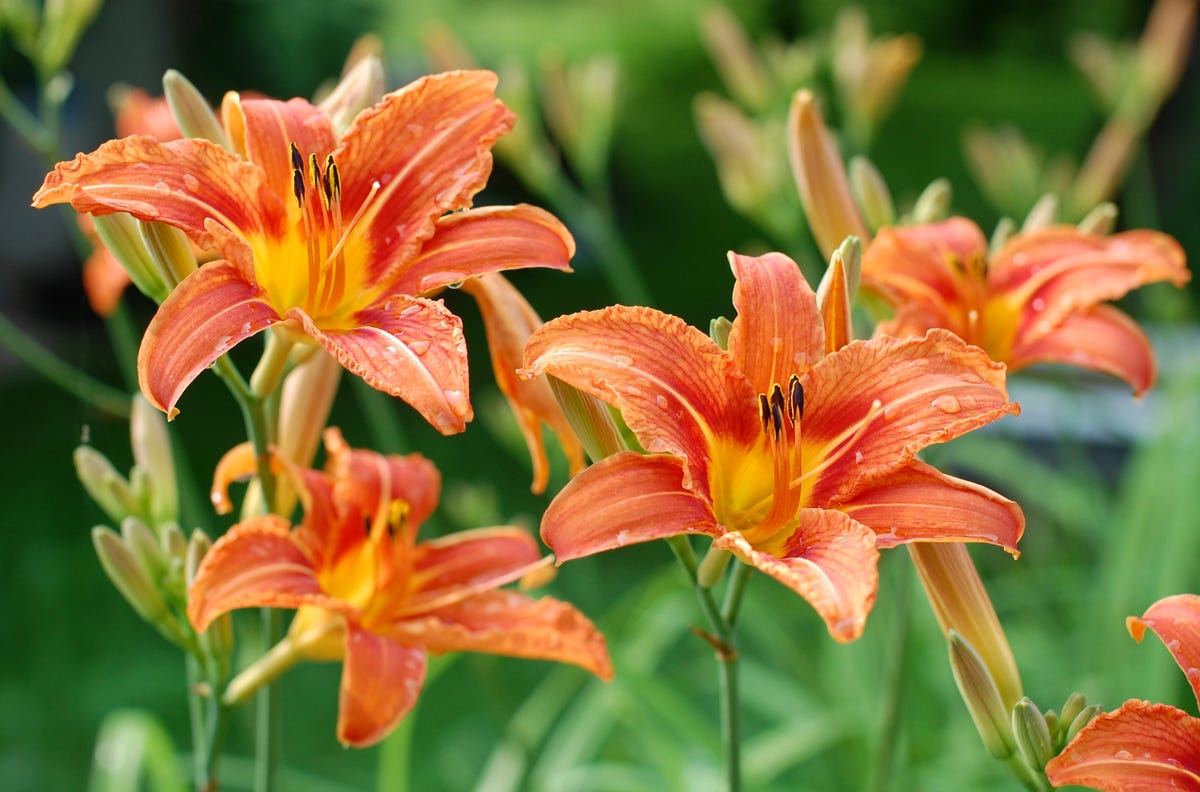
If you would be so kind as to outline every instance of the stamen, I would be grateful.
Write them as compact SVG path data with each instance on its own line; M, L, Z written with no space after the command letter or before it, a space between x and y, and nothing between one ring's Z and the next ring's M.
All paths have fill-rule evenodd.
M771 398L771 413L775 439L778 441L783 433L784 427L783 419L785 410L785 400L781 388L777 382L773 387Z
M828 447L836 448L833 452L827 456L817 465L792 482L793 487L800 485L805 481L817 475L842 458L866 432L872 422L883 410L882 402L876 398L872 403L864 417L856 424L831 441Z
M804 393L798 376L794 374L789 378L788 389L788 400L789 416L793 424L794 424L803 418L804 408Z
M758 398L760 417L763 433L767 432L772 422L772 414L769 400L766 394L759 393Z
M290 153L293 170L303 171L304 162L302 157L295 142L293 140L290 144Z

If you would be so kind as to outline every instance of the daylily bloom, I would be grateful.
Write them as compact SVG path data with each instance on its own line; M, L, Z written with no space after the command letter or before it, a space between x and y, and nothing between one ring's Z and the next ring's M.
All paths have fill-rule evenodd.
M196 630L204 630L217 616L237 607L263 606L299 609L287 635L275 648L236 678L224 693L226 702L238 700L300 659L344 661L337 737L344 743L361 747L377 742L413 708L423 683L428 655L456 651L474 651L575 663L607 680L613 675L604 639L591 622L570 605L548 597L538 599L499 587L543 568L548 561L527 531L513 527L483 528L419 542L416 532L437 503L441 479L434 465L420 455L388 456L349 448L335 428L324 435L330 459L325 472L304 471L306 517L295 529L283 518L272 514L240 522L212 546L199 568L189 594L188 615ZM232 476L251 473L253 456L238 455L250 464L225 465L213 487L216 502Z
M144 135L109 141L93 152L59 164L33 198L37 207L68 201L80 212L103 214L120 211L180 228L203 248L217 250L222 258L199 267L171 292L148 327L138 360L140 386L150 402L171 415L185 387L229 348L267 328L277 328L294 340L319 344L368 384L406 400L443 433L460 432L472 415L461 320L429 295L477 274L514 267L539 266L567 269L574 242L560 222L543 210L527 205L467 209L492 170L491 145L512 126L513 116L494 95L496 76L484 70L431 75L392 93L359 115L339 140L328 113L302 99L282 101L224 96L221 117L234 153L201 138L162 143Z
M1107 303L1144 284L1168 280L1179 286L1190 278L1182 248L1172 237L1151 230L1136 230L1107 236L1086 233L1073 226L1056 226L1016 235L989 258L987 240L975 224L961 217L930 225L883 228L864 252L862 287L881 295L895 310L894 318L880 323L876 333L899 336L923 334L930 327L944 327L986 350L993 359L1007 363L1011 372L1037 362L1059 362L1105 372L1127 381L1138 395L1153 385L1157 371L1153 351L1143 331L1123 312Z
M1200 719L1172 706L1131 699L1114 712L1100 715L1089 723L1045 768L1047 777L1054 786L1081 785L1114 792L1154 792L1177 789L1200 790ZM1133 638L1141 642L1147 628L1158 634L1185 674L1199 703L1200 695L1200 595L1180 594L1162 599L1152 605L1141 618L1129 617L1126 624Z
M552 503L542 521L542 536L561 562L628 544L697 532L807 598L839 642L859 637L876 592L878 549L912 541L988 541L1014 552L1025 522L1018 506L990 490L946 475L915 458L918 451L1019 410L1006 397L1003 367L945 330L934 330L920 338L855 341L831 350L813 292L792 260L777 252L756 258L729 254L737 283L732 297L737 311L725 349L678 318L648 308L612 307L553 319L532 335L526 353L526 375L548 373L616 407L649 455L624 451L605 458L572 480Z

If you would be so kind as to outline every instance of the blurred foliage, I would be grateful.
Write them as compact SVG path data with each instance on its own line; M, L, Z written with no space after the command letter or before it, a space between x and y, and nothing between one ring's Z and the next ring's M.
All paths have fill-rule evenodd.
M107 136L99 74L137 82L122 70L133 41L153 42L162 59L138 73L179 68L214 102L225 89L255 89L272 95L307 95L338 71L353 40L366 31L381 33L394 85L425 71L421 39L434 20L450 28L486 67L514 59L532 70L549 54L575 64L592 55L616 55L621 72L609 174L615 218L657 304L701 327L731 308L725 250L765 250L770 241L728 207L692 119L695 95L723 90L698 34L700 3L672 0L347 2L239 0L173 4L143 19L164 27L113 30L108 16L139 25L134 0L111 0L84 41L69 122L93 133L85 149ZM1131 444L992 433L936 449L930 459L1017 498L1030 516L1021 561L984 549L976 554L1035 701L1056 705L1074 688L1111 707L1130 695L1190 706L1189 694L1166 652L1128 640L1122 618L1166 594L1200 589L1194 573L1196 506L1186 495L1197 481L1199 361L1176 354L1167 358L1160 391L1150 397L1157 423ZM551 590L598 620L613 648L619 679L606 687L576 670L486 656L462 656L425 690L414 726L413 789L645 790L709 788L719 775L719 730L711 658L689 629L700 616L665 548L655 544L564 566ZM188 744L182 659L126 609L94 560L87 531L103 517L75 481L69 456L82 434L124 470L127 427L9 366L0 381L8 453L0 457L7 507L0 536L0 646L0 712L0 787L13 791L83 788L102 719L119 708L153 711L177 745ZM899 735L885 789L959 790L1014 787L981 748L949 674L943 640L899 550L884 553L879 600L862 641L840 647L798 598L759 576L751 582L742 618L747 780L750 789L858 789L866 785L878 742L899 618L912 618L902 656ZM967 177L960 138L968 123L1015 125L1043 151L1081 153L1100 125L1096 108L1065 50L1070 34L1085 28L1117 39L1135 36L1149 5L1112 0L971 4L926 0L904 4L864 1L874 31L919 34L925 52L869 150L903 208L936 176L955 186L955 208L988 228L999 219ZM443 439L405 410L347 386L340 392L333 416L353 445L367 445L387 431L380 450L419 449L440 465L457 505L426 530L487 516L534 526L547 501L528 494L528 461L508 427L482 418L465 435ZM1194 65L1156 123L1120 200L1123 226L1158 225L1195 251L1200 158L1193 156L1200 104ZM286 788L328 790L371 788L377 752L343 751L334 740L338 668L310 664L284 678ZM83 303L68 250L40 264L26 309L44 322L64 358L115 382L115 368ZM214 377L199 378L171 430L188 452L201 488L218 456L241 438L238 413ZM611 302L593 249L581 247L574 275L526 272L516 279L543 317ZM737 5L736 13L752 38L807 36L831 26L840 3L763 0ZM246 788L251 713L240 711L231 728L225 787ZM1195 301L1161 291L1130 301L1141 317L1196 318ZM500 168L488 189L488 204L525 198L518 180ZM10 30L0 35L0 66L18 88L22 69ZM473 371L488 371L480 323L467 311ZM185 502L182 522L219 530L229 524ZM1099 390L1085 380L1075 394L1081 409ZM7 205L23 207L36 184L28 184ZM558 458L551 494L563 483L566 468ZM476 376L480 405L493 386ZM138 301L134 314L144 322L150 306Z

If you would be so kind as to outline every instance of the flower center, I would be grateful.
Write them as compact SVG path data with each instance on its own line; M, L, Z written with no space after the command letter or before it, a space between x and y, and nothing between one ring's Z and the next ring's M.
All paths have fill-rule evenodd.
M362 538L349 540L352 544L320 578L322 587L328 595L360 608L363 624L382 619L394 611L408 597L414 535L408 518L410 509L405 501L397 499L383 513L364 518Z
M310 153L306 163L294 141L290 148L293 179L293 190L300 213L300 233L307 263L305 293L299 304L314 319L326 318L337 313L347 295L353 297L362 288L360 267L347 267L347 243L381 188L378 182L373 182L368 195L352 218L346 223L343 213L341 180L338 167L332 155L328 155L322 168L315 153Z

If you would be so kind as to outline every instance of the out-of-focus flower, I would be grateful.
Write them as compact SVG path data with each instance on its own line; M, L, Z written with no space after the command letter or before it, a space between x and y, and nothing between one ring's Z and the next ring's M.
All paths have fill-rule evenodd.
M604 640L591 622L570 605L548 597L539 599L499 587L543 568L548 562L529 533L514 527L483 528L419 542L416 532L437 504L441 479L434 465L420 455L388 456L349 448L336 429L326 431L327 470L298 472L304 483L307 515L298 527L275 515L243 520L213 545L196 573L189 595L188 614L196 630L202 630L217 616L237 607L263 606L299 609L285 639L231 682L223 697L236 702L301 659L343 661L337 734L342 743L362 747L378 741L412 709L423 685L428 655L456 651L473 651L574 663L607 680L613 675ZM251 472L226 466L225 477Z
M444 73L419 79L359 114L343 137L337 138L329 115L302 99L279 101L226 95L221 109L225 130L236 154L206 140L188 139L163 143L142 135L109 142L93 152L59 164L33 198L36 207L69 201L78 211L97 214L125 211L144 221L159 221L183 230L202 248L217 250L222 257L199 268L171 291L147 329L138 360L140 386L150 402L173 416L178 398L194 378L234 345L270 327L294 340L318 344L374 387L406 400L443 433L461 432L471 415L465 346L459 318L427 295L478 274L515 267L544 266L566 270L575 245L568 232L555 217L530 205L468 209L491 172L491 144L512 125L512 115L494 95L495 74L477 71Z
M913 541L990 541L1014 552L1025 522L1017 505L989 490L945 475L915 458L918 451L1018 411L1005 395L1003 368L948 332L936 329L921 338L860 340L832 350L814 294L791 259L776 253L756 258L729 254L735 277L734 303L738 313L728 335L728 352L680 319L650 309L618 306L553 319L532 335L526 353L526 375L550 374L617 407L648 455L625 451L607 457L572 480L550 506L542 521L542 537L563 561L631 544L687 533L710 534L714 548L727 550L793 589L813 605L837 641L859 637L876 592L878 548ZM827 305L838 306L844 283L831 288Z
M516 288L498 272L469 280L461 287L476 299L484 321L496 383L512 408L528 447L533 464L532 492L540 494L545 491L549 477L549 463L542 437L542 422L546 423L557 435L569 462L571 475L578 473L585 465L583 449L552 391L546 377L525 380L518 377L515 371L521 366L526 343L530 335L544 323Z
M1200 788L1200 720L1172 706L1131 699L1114 712L1100 715L1080 730L1062 752L1045 766L1046 776L1054 786L1080 785L1110 792L1155 792L1159 790ZM1193 692L1200 703L1200 596L1180 593L1153 603L1141 618L1129 617L1126 624L1133 638L1140 642L1148 628L1159 636L1186 675Z
M960 217L937 224L882 229L864 254L863 287L883 297L895 310L894 317L879 324L876 334L897 336L918 335L933 327L943 327L987 351L993 359L1007 363L1011 372L1037 362L1065 363L1111 374L1127 381L1139 395L1154 383L1156 372L1153 351L1143 331L1123 311L1105 303L1147 283L1168 280L1180 286L1190 278L1182 248L1170 236L1150 230L1136 230L1105 237L1070 226L1052 226L1014 235L989 257L987 240L975 224Z

